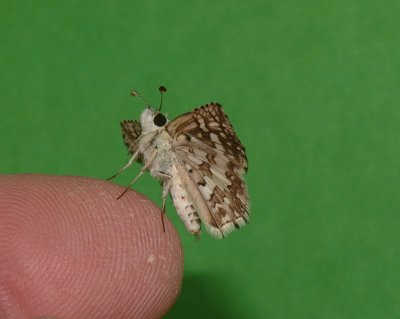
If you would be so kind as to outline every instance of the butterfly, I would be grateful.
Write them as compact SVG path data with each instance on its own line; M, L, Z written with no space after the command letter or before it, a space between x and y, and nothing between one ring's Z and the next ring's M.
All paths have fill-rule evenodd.
M125 120L121 122L123 140L131 156L127 164L114 175L110 179L124 171L136 161L143 164L142 168L119 198L127 191L130 187L145 171L149 171L151 175L162 182L162 209L165 214L165 201L170 194L177 213L189 232L195 235L200 235L202 222L210 234L217 238L223 238L232 231L245 225L249 220L249 201L247 189L243 176L247 171L248 165L245 151L221 105L217 103L211 103L201 106L170 121L165 114L160 112L162 105L163 95L167 90L162 85L159 89L161 96L160 108L156 111L150 106L146 107L142 112L139 120ZM149 105L143 97L136 91L132 91L131 95L138 96Z

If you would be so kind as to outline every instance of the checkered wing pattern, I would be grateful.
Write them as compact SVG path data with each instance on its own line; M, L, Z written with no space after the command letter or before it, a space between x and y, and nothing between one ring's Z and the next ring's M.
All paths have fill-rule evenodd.
M192 186L197 188L196 194L201 194L201 199L192 198L192 203L203 201L202 205L198 205L197 209L200 217L211 234L220 238L237 228L241 227L249 221L249 202L247 188L243 178L248 166L244 147L239 140L228 118L220 104L216 103L210 103L178 117L168 124L166 128L172 138L172 147L177 157L190 176Z

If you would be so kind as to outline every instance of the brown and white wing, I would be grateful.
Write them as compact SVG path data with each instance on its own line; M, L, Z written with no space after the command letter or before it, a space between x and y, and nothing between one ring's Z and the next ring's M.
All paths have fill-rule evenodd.
M244 148L236 135L228 118L219 104L212 103L203 106L189 113L183 114L168 124L166 128L173 140L172 146L176 155L188 173L190 180L187 186L189 190L195 188L193 196L200 194L202 203L198 204L199 198L191 198L196 205L200 217L211 234L217 237L222 238L230 232L246 224L249 219L249 206L247 189L243 177L247 169L247 159Z
M124 143L128 149L129 153L133 154L137 151L138 145L137 141L141 133L141 126L139 121L135 120L125 120L120 123Z

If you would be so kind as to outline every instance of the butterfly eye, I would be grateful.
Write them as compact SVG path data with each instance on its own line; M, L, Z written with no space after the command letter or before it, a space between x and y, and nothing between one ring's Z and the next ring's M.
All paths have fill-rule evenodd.
M156 114L153 120L154 124L159 127L161 127L165 125L167 121L166 117L163 114L159 113L157 114Z

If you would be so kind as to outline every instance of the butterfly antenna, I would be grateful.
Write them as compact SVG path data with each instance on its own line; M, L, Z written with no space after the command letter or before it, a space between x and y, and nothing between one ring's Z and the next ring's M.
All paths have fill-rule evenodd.
M160 104L158 112L160 112L162 107L163 99L163 93L167 92L167 90L164 86L160 86L159 89L161 97L160 98Z
M131 96L135 97L139 97L143 102L145 104L148 106L151 104L149 103L148 103L138 91L134 90L131 91Z

